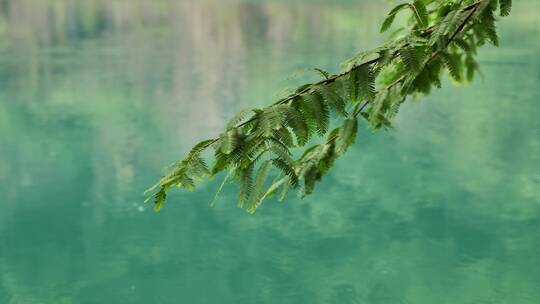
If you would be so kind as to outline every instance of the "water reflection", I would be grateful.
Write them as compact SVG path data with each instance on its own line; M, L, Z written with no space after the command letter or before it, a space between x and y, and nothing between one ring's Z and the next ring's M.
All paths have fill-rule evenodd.
M539 40L540 23L535 13L540 7L535 1L520 1L513 16L501 23L502 48L483 50L484 80L456 90L450 86L404 108L390 134L361 133L357 145L343 158L315 195L303 201L292 198L283 204L268 203L253 217L235 208L235 188L228 189L215 209L207 206L219 181L203 185L203 191L191 194L176 193L166 211L156 215L142 205L142 190L154 181L163 165L181 156L196 141L219 132L232 111L269 102L288 84L303 82L308 75L289 81L275 81L315 63L330 69L354 50L378 45L381 38L376 31L388 4L381 1L100 1L0 1L0 189L3 194L0 217L0 303L434 303L534 303L540 296L539 281L540 229L540 125L538 121Z

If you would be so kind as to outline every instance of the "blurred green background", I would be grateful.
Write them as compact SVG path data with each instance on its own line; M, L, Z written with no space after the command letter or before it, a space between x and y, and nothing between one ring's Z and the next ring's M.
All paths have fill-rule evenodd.
M286 77L316 65L336 72L338 64L358 50L374 47L385 40L377 31L390 5L387 1L231 0L92 0L0 0L0 266L0 303L97 303L401 303L405 304L442 303L538 303L540 299L540 50L540 3L535 0L516 1L513 15L500 21L501 48L485 47L479 56L484 77L460 88L445 80L444 88L403 107L392 132L374 134L362 126L356 145L343 157L313 195L301 201L292 196L282 204L270 200L253 216L236 207L236 187L229 186L214 209L209 206L220 180L202 184L199 193L174 192L161 214L142 204L144 190L159 177L165 165L183 156L193 143L219 133L233 113L244 107L265 105L275 100L281 90L311 77L307 74L291 80Z

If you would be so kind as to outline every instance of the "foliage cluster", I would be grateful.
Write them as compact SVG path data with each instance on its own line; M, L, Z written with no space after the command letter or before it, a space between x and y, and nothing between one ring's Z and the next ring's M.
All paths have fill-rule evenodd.
M379 48L358 54L343 64L343 72L333 75L321 69L314 69L322 76L320 81L299 86L295 92L262 109L249 109L241 111L231 119L223 133L218 137L200 142L189 153L186 158L174 164L164 176L149 191L153 195L146 201L154 201L156 211L161 209L171 188L178 187L191 191L195 190L195 182L225 172L225 177L216 195L216 200L227 181L239 183L239 206L251 213L255 212L264 200L279 193L279 200L284 200L290 188L296 189L302 197L312 193L316 184L332 167L336 159L345 153L355 141L358 130L358 119L365 119L373 130L391 129L391 121L409 95L429 94L433 87L441 88L441 77L446 70L455 82L472 81L479 68L475 57L478 48L487 43L497 46L499 42L495 25L496 15L507 16L512 8L512 0L415 0L409 3L401 3L391 10L381 28L381 33L391 29L397 14L406 14L410 16L406 26L396 29L392 35L394 39ZM213 166L208 166L202 155L203 151L212 148L214 156ZM339 127L330 130L330 122L333 117L341 120ZM321 143L305 147L318 138L324 138Z

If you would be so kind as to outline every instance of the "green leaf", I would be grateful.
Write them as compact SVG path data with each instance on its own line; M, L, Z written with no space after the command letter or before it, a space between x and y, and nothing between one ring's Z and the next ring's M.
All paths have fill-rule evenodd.
M494 4L496 0L481 0L479 3L479 4L476 9L475 16L475 18L481 18L481 17L486 10L491 10L494 8L493 5Z
M429 70L425 69L424 68L414 79L412 83L412 87L413 91L421 92L422 93L426 94L426 95L430 93L432 82L432 78L429 72Z
M416 0L411 4L409 6L412 11L414 16L417 21L418 25L420 28L424 28L428 26L428 14L427 9L425 5L422 0Z
M290 147L294 147L294 143L293 138L291 133L285 126L281 128L273 131L273 137L282 142L285 146Z
M360 94L363 100L370 101L374 99L376 94L375 87L375 76L372 71L370 67L365 64L357 69L358 77L358 85Z
M375 88L375 76L371 70L370 66L366 65L361 65L352 70L349 77L350 95L352 103L357 103L364 100L369 101L373 100L376 93Z
M440 23L436 26L429 39L429 44L433 46L434 45L438 45L439 49L445 49L447 45L449 35L454 32L460 21L463 17L463 12L459 10L455 10L448 13Z
M447 3L449 2L442 4L439 8L437 12L437 17L442 18L446 16L451 12L453 7L453 3ZM462 0L461 2L456 4L461 5Z
M226 174L215 195L210 205L210 206L214 207L221 194L223 190L224 186L228 180L231 174L231 172L227 173L229 174Z
M318 148L320 147L319 145L316 145L312 146L304 151L304 152L300 158L301 160L305 158Z
M421 69L421 61L420 57L416 48L412 47L403 47L399 52L399 54L408 70L408 72L419 72Z
M231 152L235 150L239 143L239 135L238 130L235 128L228 131L222 137L221 148L220 146L221 151L225 154L230 154Z
M452 34L456 31L458 27L466 17L469 13L458 9L457 9L451 14L451 18L448 20L447 27L447 32L448 34Z
M267 198L273 197L272 196L276 193L280 186L286 183L286 178L282 178L278 180L272 183L272 184L263 196L262 195L261 201L263 201Z
M253 179L254 163L251 163L247 168L243 169L238 169L240 187L239 194L239 200L238 207L243 208L251 195L253 188Z
M450 74L455 81L460 82L462 79L462 73L461 64L458 57L454 55L451 55L447 53L440 53L439 56L440 57L442 61L448 69Z
M395 14L391 14L385 19L381 27L380 32L382 33L389 29L393 23L393 22L395 18Z
M154 209L157 212L159 212L162 208L167 196L167 188L163 188L154 195L155 200L154 203L155 204Z
M409 4L405 3L404 4L400 4L394 7L389 13L389 15L394 15L396 14L403 9L407 7L408 7Z
M319 179L328 172L330 168L332 168L335 160L340 154L335 153L336 151L336 146L334 142L331 142L324 145L319 156L318 169L318 179Z
M295 108L292 107L288 109L286 116L286 122L287 126L291 128L296 138L298 146L304 146L310 138L310 130L306 120L305 112L304 114ZM297 106L301 109L300 103L304 103L302 98L298 98L294 101L293 105Z
M262 196L264 195L263 191L264 185L271 167L272 163L271 161L267 160L260 167L257 173L256 179L252 189L248 204L248 212L254 213L261 203Z
M190 151L189 155L199 154L201 152L215 142L215 140L204 140L195 145Z
M309 83L307 84L305 84L298 87L295 91L296 93L300 93L308 90L313 84Z
M349 78L348 76L349 82L348 81L349 93L349 97L352 103L357 103L360 101L359 99L359 95L358 78L359 76L357 72L357 68L353 68L353 69L349 74Z
M390 28L395 18L395 15L401 10L407 7L409 5L407 4L401 4L399 5L398 5L391 10L387 17L384 21L382 26L380 30L381 33L386 31L389 27Z
M185 170L188 175L198 179L205 177L210 174L210 171L207 165L205 160L198 155L196 155L189 159L191 160L185 165Z
M344 122L339 132L336 148L336 153L343 154L355 141L357 135L358 127L358 122L356 118L347 118Z
M271 135L273 131L280 128L283 124L284 115L282 109L287 106L278 105L274 105L264 109L263 111L259 113L257 117L258 119L257 131L262 134L266 137Z
M454 44L460 48L465 52L467 53L471 51L471 48L469 44L466 40L462 39L455 39L454 42Z
M475 73L478 69L478 65L477 63L472 56L467 56L465 60L466 69L467 81L471 82L473 80Z
M329 79L330 77L330 73L319 68L314 68L314 70L322 75L325 79Z
M296 187L298 183L298 177L295 171L292 163L287 161L283 159L278 158L272 160L273 165L280 170L283 174L289 178L289 180L290 184L294 187Z
M379 57L378 62L376 67L377 71L377 75L381 69L382 70L385 66L386 66L391 63L394 57L393 52L392 53L389 49L383 48L378 53Z
M318 172L316 167L310 167L310 168L306 173L304 176L304 186L302 194L301 192L301 197L303 198L308 195L312 194L312 193L314 189L315 183L317 179Z
M486 9L483 13L481 18L481 22L479 26L479 29L484 33L487 38L494 46L498 46L499 44L499 40L495 24L495 18L493 14L493 10Z
M220 149L215 151L214 156L214 162L211 170L211 174L214 175L224 170L230 165L228 160L229 156L225 154L224 154Z
M272 137L269 141L269 151L270 151L279 158L284 160L289 163L293 162L292 158L292 154L285 145L278 140Z
M394 98L390 100L390 106L387 112L387 116L390 118L396 117L399 111L400 107L404 100L402 99Z
M318 92L316 91L306 96L306 104L309 111L311 117L312 117L315 124L316 130L321 136L327 132L330 118L330 114L328 106L324 101L323 96Z
M512 0L499 0L500 10L500 15L503 16L507 16L510 14L512 7Z
M248 166L252 163L257 161L267 150L265 138L260 136L257 133L249 135L247 139L243 141L242 145L240 146L231 153L228 159L228 161L230 164L244 168Z
M340 115L344 117L348 116L346 109L346 103L344 99L337 93L335 88L331 88L328 86L321 86L316 90L320 93L324 100L330 107L333 111Z
M286 177L286 180L283 187L282 191L278 200L280 202L282 202L285 198L287 195L290 188L291 183L290 185L289 179L288 181Z
M253 109L244 109L239 112L229 121L227 125L227 129L231 129L235 127L245 119L247 115L253 112Z

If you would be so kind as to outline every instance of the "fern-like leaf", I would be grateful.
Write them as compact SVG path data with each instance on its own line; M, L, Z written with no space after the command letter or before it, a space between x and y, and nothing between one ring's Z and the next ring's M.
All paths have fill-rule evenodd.
M460 48L465 52L469 52L471 51L471 47L467 41L463 39L455 39L454 42L455 45Z
M419 72L421 69L421 61L420 57L416 48L412 47L405 47L399 51L399 54L406 66L409 72Z
M462 76L461 65L458 58L454 55L453 55L446 53L440 53L439 56L440 57L442 61L448 69L450 74L455 81L459 82L462 80Z
M325 79L328 79L330 77L330 73L326 71L319 68L314 68L313 70L317 72L322 75Z
M253 113L253 109L245 109L240 111L231 119L230 119L227 125L227 129L231 129L235 127L245 119L248 114Z
M274 196L277 191L278 191L280 186L287 182L286 178L281 178L273 182L266 192L261 198L260 200L261 202L268 198L270 198Z
M330 114L328 106L325 102L322 96L319 92L315 91L307 96L306 99L307 108L308 108L310 112L310 116L312 117L315 124L316 130L319 134L319 135L323 135L327 132L330 120Z
M395 19L395 14L392 14L388 16L387 17L384 21L380 29L381 34L382 33L386 31L390 28L393 23Z
M273 138L275 138L285 145L287 147L294 147L294 143L292 134L291 133L286 127L283 127L273 131Z
M342 126L339 131L338 140L336 148L336 152L339 154L343 154L355 141L357 135L358 127L358 122L356 118L349 118L344 121Z
M472 56L467 56L465 59L465 63L466 71L467 81L471 82L473 80L475 73L478 69L478 64L474 59Z
M347 84L348 86L348 94L350 99L353 103L357 103L360 102L359 87L358 85L359 77L357 70L357 68L355 69L353 68L349 74L348 80L349 80Z
M228 131L222 137L221 142L221 146L220 148L222 152L226 154L230 154L238 145L239 141L239 134L237 129L233 128Z
M479 29L484 32L484 33L487 38L494 46L498 46L499 44L499 40L498 35L496 30L495 19L494 15L493 14L493 10L487 9L486 9L482 15L481 22L479 26Z
M428 26L429 21L428 12L426 7L422 0L416 0L411 4L409 6L411 10L412 10L413 14L417 21L417 23L420 28L424 28Z
M261 203L261 200L264 194L263 191L266 180L271 168L272 162L268 160L261 165L258 171L251 193L248 203L247 212L254 213Z
M386 31L386 30L390 28L394 20L397 13L401 10L409 6L407 5L409 4L401 4L399 5L398 5L391 10L387 17L384 21L381 27L380 31L381 33Z
M285 161L287 160L277 158L272 160L273 165L280 170L283 174L289 178L289 183L290 181L291 186L296 187L298 183L298 177L292 164L292 163Z
M278 199L279 202L283 202L287 195L289 191L291 185L288 179L286 177L285 179L282 191Z
M317 90L324 100L334 112L344 117L348 116L346 109L346 101L337 93L335 88L331 88L328 86L320 86Z
M310 127L306 121L307 117L304 112L299 111L296 107L290 107L286 114L286 118L287 126L290 127L296 138L298 146L304 146L310 138L311 132ZM299 108L304 108L299 104L303 103L303 99L297 98L292 104Z
M167 193L168 187L163 187L165 188L161 188L154 196L154 210L156 211L160 211L162 208L167 197Z
M252 162L247 168L243 169L238 169L237 172L240 185L239 194L239 198L238 207L243 208L251 195L253 188L253 177L254 165Z
M221 151L221 149L217 149L214 154L214 162L211 171L211 175L215 175L220 172L229 168L231 164L229 161L229 155L226 154Z
M293 162L292 158L292 154L285 145L275 138L271 138L270 140L269 138L269 151L276 155L279 158L284 160L289 163Z
M231 174L231 172L228 172L225 176L222 182L218 188L210 205L210 206L214 207L219 198L222 192L227 181L228 181Z
M375 88L375 76L368 65L360 65L354 69L351 73L349 77L349 87L351 101L355 104L364 100L369 101L373 100L376 93Z
M510 14L512 7L512 0L499 0L500 10L500 15L503 16L507 16Z
M283 110L283 106L279 105L275 105L269 107L258 113L257 119L259 123L256 129L260 132L266 137L271 136L273 131L280 128L283 124L283 120L284 118L282 108Z
M359 92L362 100L371 101L375 98L376 93L375 88L375 76L372 71L370 67L366 65L362 65L357 69L358 79L358 84L357 82Z
M192 177L199 180L206 176L210 174L210 171L204 159L198 155L194 155L186 165L185 168L185 173Z

